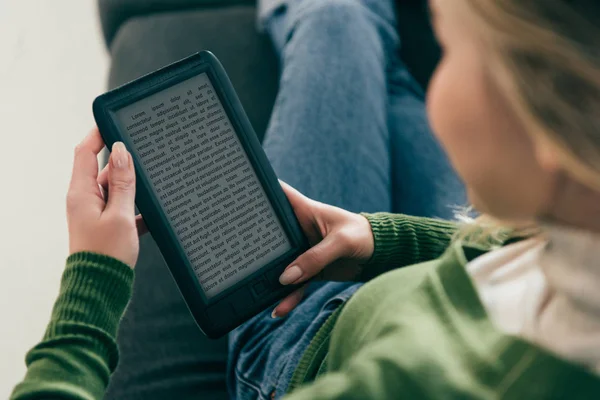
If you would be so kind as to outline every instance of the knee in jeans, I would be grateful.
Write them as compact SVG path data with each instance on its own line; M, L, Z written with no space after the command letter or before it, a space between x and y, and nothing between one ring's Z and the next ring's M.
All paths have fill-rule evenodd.
M358 33L361 25L372 20L368 15L372 12L358 0L303 0L302 5L298 11L298 20L310 21L317 23L329 32L335 29L343 29L352 30Z

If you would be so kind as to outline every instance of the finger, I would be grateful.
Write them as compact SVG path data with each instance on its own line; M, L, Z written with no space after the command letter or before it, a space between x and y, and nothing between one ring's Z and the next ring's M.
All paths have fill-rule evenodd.
M318 242L322 237L321 227L318 222L318 210L315 206L318 204L281 180L279 180L280 184L294 211L299 223L311 244Z
M70 186L70 190L78 193L85 192L94 194L98 192L97 184L98 164L97 156L104 146L104 144L99 132L96 128L76 147L73 166L72 176Z
M106 202L108 198L108 177L109 167L107 164L100 172L97 179L98 185L101 195L102 199Z
M293 292L281 301L275 308L271 314L272 318L278 318L287 316L301 301L304 295L306 284Z
M108 184L108 189L109 195L105 212L112 213L120 213L123 215L134 217L135 213L135 175L132 158L122 142L114 143L109 161Z
M301 255L284 270L279 280L282 285L297 284L305 281L320 273L326 267L343 256L346 250L345 240L335 234L331 234Z
M108 183L109 169L109 165L106 165L100 172L98 175L97 181L100 186L106 191L108 191Z
M135 216L136 225L138 233L138 236L142 236L147 233L148 233L148 229L142 217L143 216L139 214Z
M283 190L291 204L295 211L296 210L301 209L306 203L311 201L310 199L302 194L297 190L283 181L279 180L281 186Z

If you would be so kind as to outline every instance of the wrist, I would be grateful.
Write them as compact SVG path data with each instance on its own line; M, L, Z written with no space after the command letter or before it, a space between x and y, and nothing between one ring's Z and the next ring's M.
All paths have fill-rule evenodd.
M362 263L368 263L373 257L375 249L375 244L373 232L371 224L365 213L359 213L361 214L356 214L358 223L360 227L361 236L359 257Z

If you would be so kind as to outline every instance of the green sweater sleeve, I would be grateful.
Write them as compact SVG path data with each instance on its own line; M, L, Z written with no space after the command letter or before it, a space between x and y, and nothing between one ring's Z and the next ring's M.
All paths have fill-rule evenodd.
M458 229L458 223L436 219L410 216L401 214L380 213L370 214L362 213L370 222L374 238L374 253L370 261L366 264L360 277L361 281L367 281L390 270L431 260L438 258L449 246L453 235Z
M15 387L10 399L102 399L110 374L116 367L118 355L115 339L118 325L131 294L133 275L132 269L123 263L110 257L91 253L78 253L69 257L62 279L60 291L52 312L51 319L42 341L28 352L26 358L27 372L24 380Z

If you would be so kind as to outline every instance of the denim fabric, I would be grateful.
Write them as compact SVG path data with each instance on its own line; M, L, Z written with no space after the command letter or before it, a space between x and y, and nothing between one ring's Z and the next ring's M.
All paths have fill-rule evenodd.
M400 45L392 0L287 0L286 6L279 9L266 22L266 28L280 57L281 65L280 89L264 142L264 148L278 176L311 198L357 212L393 211L416 215L452 218L452 206L465 204L464 189L432 134L427 122L422 92L397 56ZM268 309L230 333L227 383L230 396L236 399L269 399L274 391L276 399L283 396L297 364L316 332L333 311L360 287L360 283L311 283L303 301L287 318L272 320Z

